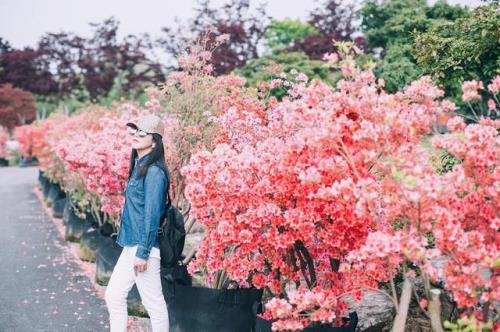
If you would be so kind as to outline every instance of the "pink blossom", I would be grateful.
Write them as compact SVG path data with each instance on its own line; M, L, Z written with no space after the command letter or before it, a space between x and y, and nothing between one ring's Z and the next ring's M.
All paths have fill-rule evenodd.
M489 99L487 103L487 106L490 111L495 111L496 109L496 105L494 100L493 99Z
M304 83L308 81L308 77L304 73L300 73L296 76L296 80L299 82L304 82Z
M280 86L281 86L282 82L282 80L280 79L273 79L270 84L270 87L271 89L276 88Z
M479 81L473 80L469 81L466 81L462 83L462 88L463 92L462 99L467 102L477 99L481 98L478 92L479 89L484 89L483 83Z
M455 131L460 131L464 129L466 125L463 119L464 118L460 116L456 116L448 120L447 125L447 127L450 131L454 132Z
M209 51L202 51L200 54L201 59L204 61L210 61L212 57L212 53Z
M323 60L326 61L336 63L339 59L338 54L336 53L326 53L325 55L324 53Z
M216 40L219 44L220 43L227 41L230 39L230 35L228 34L223 34L218 36L217 35Z
M493 94L497 94L500 89L500 75L497 75L491 82L488 86L488 90Z

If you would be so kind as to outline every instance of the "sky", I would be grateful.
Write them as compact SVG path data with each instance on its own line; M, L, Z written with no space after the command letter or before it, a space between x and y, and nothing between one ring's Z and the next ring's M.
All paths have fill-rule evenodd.
M196 1L192 0L50 0L0 0L0 37L4 38L15 48L22 48L26 46L35 47L40 37L47 32L71 32L84 37L89 37L91 33L90 22L98 23L113 15L120 23L119 35L148 33L153 37L158 37L163 26L175 26L174 18L178 16L181 20L190 18L193 14L192 9ZM317 0L267 0L267 13L275 19L292 18L306 19L309 12L317 6ZM449 3L473 6L481 4L481 0L448 0ZM223 0L212 0L213 6L219 6L226 2ZM255 5L263 1L254 0L250 2Z

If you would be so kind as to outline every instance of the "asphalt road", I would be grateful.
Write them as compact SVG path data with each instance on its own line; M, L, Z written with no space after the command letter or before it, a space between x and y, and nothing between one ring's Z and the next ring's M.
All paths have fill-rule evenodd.
M107 310L104 301L97 297L91 283L65 248L66 244L45 212L33 191L34 186L38 183L38 167L2 167L0 171L0 331L30 332L41 331L53 332L66 331L109 331Z

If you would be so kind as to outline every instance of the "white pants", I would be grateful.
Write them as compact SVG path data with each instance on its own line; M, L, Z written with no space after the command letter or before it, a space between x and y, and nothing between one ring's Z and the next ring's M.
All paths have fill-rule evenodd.
M138 272L136 277L133 267L137 245L134 246L125 246L114 268L105 292L105 300L109 312L111 332L126 332L128 319L127 304L127 298L129 292L135 283L139 292L142 302L149 314L153 332L168 332L169 326L167 307L162 291L160 272L160 259L159 248L152 247L147 263L147 269L143 272Z

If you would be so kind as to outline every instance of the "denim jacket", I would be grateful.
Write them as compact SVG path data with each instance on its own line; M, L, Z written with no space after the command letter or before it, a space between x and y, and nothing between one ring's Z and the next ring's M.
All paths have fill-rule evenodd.
M156 236L156 233L160 223L160 219L164 212L167 189L169 184L169 180L164 172L158 165L154 164L150 165L144 178L137 178L139 168L151 155L147 154L140 158L136 157L134 169L125 189L125 203L122 212L119 231L116 242L123 247L126 245L137 245L136 257L147 260L152 247L159 248L159 242Z

